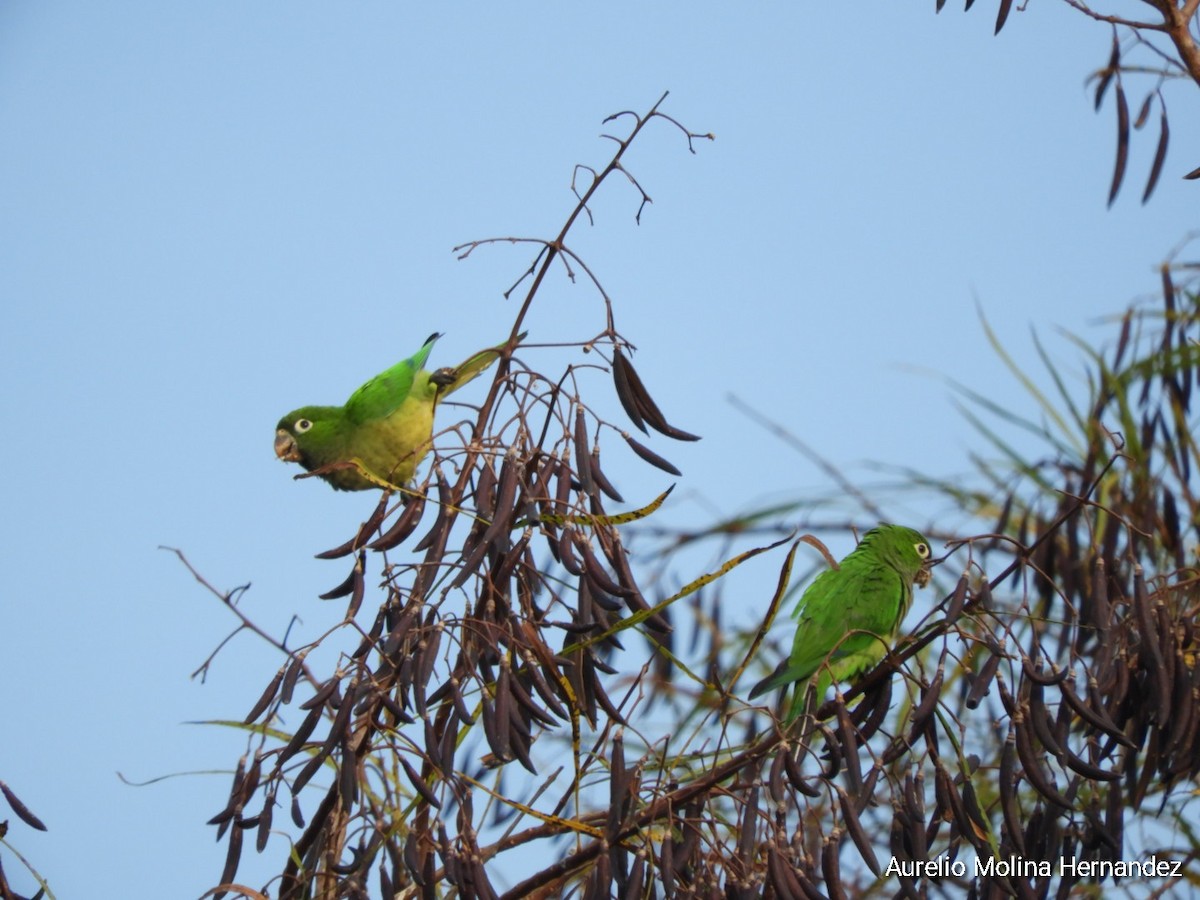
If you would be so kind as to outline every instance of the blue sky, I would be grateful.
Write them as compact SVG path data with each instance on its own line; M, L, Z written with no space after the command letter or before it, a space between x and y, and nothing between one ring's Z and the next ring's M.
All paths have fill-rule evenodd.
M1095 115L1083 79L1106 60L1111 33L1059 4L1031 4L993 38L991 9L933 11L933 4L803 4L608 4L602 7L488 4L55 2L0 5L0 366L3 376L3 594L0 598L0 775L51 827L42 835L14 822L9 837L63 896L195 897L218 877L224 853L203 821L220 809L241 738L191 721L242 717L280 661L263 645L240 635L221 653L204 684L189 677L235 623L159 545L178 547L220 588L253 583L241 607L266 628L281 631L294 613L309 639L340 619L342 607L315 599L345 573L311 555L347 537L375 501L292 478L270 451L274 422L301 403L340 402L359 384L442 330L432 363L450 364L506 335L518 305L501 294L530 263L528 247L495 245L459 262L450 248L477 237L553 237L570 209L573 166L603 164L612 152L601 119L621 109L646 110L669 88L663 111L715 139L689 154L678 132L659 124L638 140L626 163L654 199L636 225L637 193L614 180L570 240L614 298L618 329L640 348L635 364L672 422L705 436L692 446L653 444L685 471L667 513L695 525L767 500L829 493L826 476L733 410L730 392L768 413L838 464L868 480L867 459L958 473L977 439L951 406L944 383L911 369L940 371L1019 411L1029 402L990 352L976 316L977 302L1004 341L1032 368L1028 328L1040 329L1071 375L1084 370L1057 326L1103 341L1102 317L1157 289L1156 263L1196 225L1197 184L1179 179L1200 162L1196 90L1170 89L1173 146L1156 197L1138 204L1155 136L1135 135L1127 186L1110 211L1104 207L1114 152L1112 108ZM558 274L546 284L527 323L532 343L587 339L603 329L603 306L593 288ZM650 498L668 483L616 449L607 467L628 497ZM954 514L938 502L902 510L917 527ZM249 856L241 880L258 885L283 853L275 843L259 871ZM31 893L19 863L0 849L9 880ZM616 409L606 377L595 376L597 403ZM117 771L135 781L195 772L138 789L120 783ZM562 352L533 349L527 361L550 368ZM775 562L762 567L760 585L774 584Z

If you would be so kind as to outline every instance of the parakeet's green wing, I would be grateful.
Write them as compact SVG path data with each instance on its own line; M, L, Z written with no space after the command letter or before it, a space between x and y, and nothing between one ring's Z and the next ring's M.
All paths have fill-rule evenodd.
M344 405L348 420L353 423L361 423L385 418L401 406L413 393L415 384L418 390L428 384L428 373L420 374L433 346L441 334L434 333L414 355L400 362L366 382L353 393Z
M848 557L839 570L826 570L810 586L796 612L798 620L793 647L787 666L754 687L752 697L782 686L809 679L827 660L834 673L838 673L844 664L860 658L869 666L884 655L887 647L874 634L886 641L898 624L898 619L906 611L908 590L899 573L887 566Z

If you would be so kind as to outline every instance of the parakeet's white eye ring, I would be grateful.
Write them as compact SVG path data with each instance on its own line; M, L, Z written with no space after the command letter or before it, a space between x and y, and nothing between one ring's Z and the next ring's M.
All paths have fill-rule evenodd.
M930 548L925 542L919 542L913 545L921 559L928 559L931 553Z
M304 433L311 429L313 424L311 420L305 418L301 418L296 421L294 425L294 430L300 434Z

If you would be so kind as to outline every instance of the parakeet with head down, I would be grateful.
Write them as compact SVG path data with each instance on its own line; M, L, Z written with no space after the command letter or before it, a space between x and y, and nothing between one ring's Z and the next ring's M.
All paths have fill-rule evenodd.
M413 356L400 362L370 380L354 391L343 406L304 406L280 418L275 433L274 447L277 457L286 462L299 462L307 471L322 470L319 475L339 491L406 486L431 446L434 408L444 398L481 373L499 357L506 344L482 351L458 366L430 372L422 368L435 342L441 335L435 332Z
M751 689L751 699L775 688L797 685L785 723L792 723L803 712L808 681L816 674L816 702L820 705L831 682L849 680L872 668L886 655L911 604L914 583L923 588L930 581L930 543L920 532L901 526L882 524L866 533L856 548L841 561L839 568L823 571L805 591L792 614L798 621L791 655L769 676Z

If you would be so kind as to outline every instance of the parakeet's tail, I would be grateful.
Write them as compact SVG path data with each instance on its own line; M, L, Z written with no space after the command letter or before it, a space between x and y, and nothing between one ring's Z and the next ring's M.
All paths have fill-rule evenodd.
M499 358L508 343L506 342L475 354L457 367L447 367L439 369L431 374L430 380L439 387L438 396L439 400L459 389L487 369ZM518 343L526 337L527 332L522 332L517 338Z

